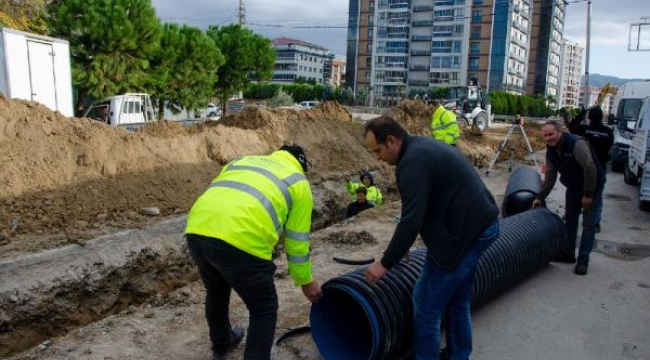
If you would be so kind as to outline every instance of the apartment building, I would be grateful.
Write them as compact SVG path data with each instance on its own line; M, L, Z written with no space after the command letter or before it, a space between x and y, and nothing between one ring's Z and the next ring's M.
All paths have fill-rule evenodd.
M331 78L332 68L332 61L334 57L327 48L300 40L284 37L273 39L273 45L276 50L276 58L273 78L272 82L278 82L293 83L298 78L303 78L307 80L312 80L318 83L325 83Z
M559 108L567 107L576 108L581 101L581 79L584 49L582 46L564 39L562 43L561 65L560 69L558 103Z
M560 43L564 13L564 6L549 5L539 7L539 11L549 8L551 14L538 17L545 20L550 19L547 25L540 24L536 29L538 35L548 40L548 51L544 50L531 55L532 28L534 11L532 0L350 0L347 58L347 83L358 94L367 92L371 105L380 105L389 100L437 86L445 87L464 86L470 78L477 78L487 90L501 90L524 95L528 82L530 66L540 67L553 74L546 78L555 85L555 90L544 89L544 93L557 94L561 47ZM536 64L538 58L545 60L541 67Z
M346 75L346 61L341 59L333 59L332 62L332 75L330 80L329 84L336 87L345 85Z
M555 106L559 104L558 99L560 84L562 45L562 38L565 14L565 5L564 1L548 0L538 0L533 3L531 41L528 71L527 94L535 95L539 94L557 100L549 105Z

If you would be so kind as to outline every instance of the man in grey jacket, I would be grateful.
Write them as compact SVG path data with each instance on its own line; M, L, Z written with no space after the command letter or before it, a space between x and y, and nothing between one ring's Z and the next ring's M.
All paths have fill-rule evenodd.
M440 329L442 314L446 313L448 321L446 336L447 344L442 356L449 359L467 360L472 350L470 310L470 300L474 276L479 257L498 236L498 209L494 200L475 170L457 149L429 138L408 135L404 128L392 118L383 116L366 123L365 133L367 146L379 159L396 166L396 178L402 201L401 217L390 243L381 260L368 267L365 274L367 280L375 283L406 255L419 233L428 249L427 258L416 284L413 295L414 311L414 334L413 355L416 360L438 360L441 340Z

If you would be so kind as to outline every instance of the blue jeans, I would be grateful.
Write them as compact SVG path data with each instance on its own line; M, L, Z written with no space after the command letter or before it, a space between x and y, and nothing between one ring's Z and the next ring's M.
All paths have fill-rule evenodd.
M232 340L231 336L232 332L229 314L229 310L231 290L235 290L244 302L249 312L249 323L244 356L244 360L269 360L273 342L277 317L278 301L273 278L276 268L273 262L258 258L236 248L221 240L192 234L186 234L189 250L198 267L200 276L206 289L206 299L205 310L213 351L223 352L230 347Z
M470 303L475 273L481 254L497 239L499 232L498 220L488 227L456 268L452 270L444 270L438 267L428 255L420 276L416 283L413 296L414 310L414 338L413 351L414 359L421 360L438 360L439 356L441 337L441 322L444 312L448 321L446 331L447 337L446 352L448 360L467 360L472 350L472 336L470 312Z
M591 211L582 211L582 200L584 193L581 191L575 191L568 188L565 195L566 217L566 224L568 240L568 247L567 251L571 254L575 254L576 243L577 241L578 223L581 211L583 216L583 227L578 254L578 262L588 263L590 255L595 242L595 227L598 223L596 217L602 212L602 200L604 183L598 185L595 191L593 199L593 205Z
M602 216L603 198L604 183L606 182L606 177L602 177L604 182L601 191L595 193L594 198L593 210L594 212L594 225L596 226L600 226Z

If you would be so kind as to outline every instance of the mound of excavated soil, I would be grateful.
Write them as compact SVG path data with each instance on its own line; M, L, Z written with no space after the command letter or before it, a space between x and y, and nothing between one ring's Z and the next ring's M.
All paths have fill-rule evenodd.
M343 172L373 169L389 175L388 167L379 163L363 144L361 126L350 122L350 114L336 103L325 103L315 109L302 111L273 111L249 107L239 114L227 116L220 122L187 127L179 123L162 121L150 124L132 133L88 119L67 118L36 103L0 98L0 183L0 254L56 246L71 241L77 241L121 228L136 226L155 221L139 213L143 207L157 207L163 215L187 211L194 201L218 173L222 165L242 155L269 153L285 143L302 144L315 168L308 176L313 184Z

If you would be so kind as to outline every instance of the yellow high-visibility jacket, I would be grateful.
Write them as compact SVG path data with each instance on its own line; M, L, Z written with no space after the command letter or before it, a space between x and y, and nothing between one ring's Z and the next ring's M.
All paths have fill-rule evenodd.
M376 206L381 205L383 201L381 191L374 185L365 188L367 188L366 200ZM348 193L352 196L353 200L356 200L356 191L359 187L366 186L360 182L347 182L346 186Z
M205 192L196 201L189 213L185 233L220 239L243 251L262 259L271 260L274 247L283 233L285 236L285 247L289 271L297 286L311 283L313 279L311 269L310 242L311 217L313 206L313 199L310 185L299 162L288 151L276 151L267 156L246 156L227 164Z
M450 145L455 145L457 139L460 135L460 130L455 114L447 110L442 106L438 106L438 107L432 116L431 129L433 137Z

